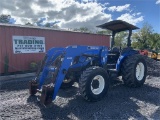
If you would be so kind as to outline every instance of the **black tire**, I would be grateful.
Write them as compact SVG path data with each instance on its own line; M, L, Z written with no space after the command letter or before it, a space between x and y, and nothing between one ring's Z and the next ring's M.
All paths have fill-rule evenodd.
M83 98L88 101L93 101L93 102L101 100L107 93L109 88L109 78L108 74L103 68L95 66L94 66L87 68L81 75L81 76L79 80L79 84L80 92ZM98 75L102 77L103 77L104 85L102 91L98 94L93 93L92 89L91 91L91 85L93 89L93 81L95 81L96 83L97 79L96 81L92 79L94 78ZM98 88L100 84L99 83L99 79L98 82L98 86L97 86Z
M68 82L63 81L61 85L61 89L66 89L72 87L73 83L74 85L74 80L71 80Z
M138 54L130 56L128 56L123 62L121 68L122 78L124 82L125 85L129 87L139 87L143 85L146 79L147 73L147 65L145 60L143 56ZM137 78L136 76L136 70L138 65L140 65L144 67L144 72L142 68L140 68L140 72L138 72L137 73L139 73L139 75L137 75ZM139 77L139 81L138 79Z

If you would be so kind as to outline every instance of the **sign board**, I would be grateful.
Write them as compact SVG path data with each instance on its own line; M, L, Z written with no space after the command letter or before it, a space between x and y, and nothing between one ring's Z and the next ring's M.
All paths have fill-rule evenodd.
M13 44L13 52L14 54L25 53L44 53L45 51L45 39L44 37L28 36L12 36Z

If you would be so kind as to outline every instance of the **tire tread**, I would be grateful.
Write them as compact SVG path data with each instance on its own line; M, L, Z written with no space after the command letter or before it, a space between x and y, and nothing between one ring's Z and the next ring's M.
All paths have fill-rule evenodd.
M135 70L134 66L137 60L142 59L144 59L141 55L137 54L136 55L128 56L124 61L122 64L121 68L122 78L124 82L125 85L131 87L138 87L142 86L144 82L140 83L136 82L137 81L133 78L135 77L134 74L134 68ZM147 71L146 68L145 66L145 71ZM146 76L147 75L143 76L146 77ZM146 66L146 63L145 64Z

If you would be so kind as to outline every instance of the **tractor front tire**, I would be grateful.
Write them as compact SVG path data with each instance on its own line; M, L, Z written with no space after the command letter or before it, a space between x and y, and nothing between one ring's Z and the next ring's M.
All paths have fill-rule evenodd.
M123 62L121 68L122 78L124 82L125 85L129 87L139 87L143 85L145 81L147 74L147 66L146 61L145 61L143 56L138 54L130 56L128 56Z
M66 89L72 87L73 83L74 85L74 80L70 79L67 79L63 80L63 81L61 85L61 89Z
M107 93L109 88L109 76L108 74L103 68L95 66L94 66L87 68L81 75L81 76L79 80L79 84L80 92L82 96L85 100L94 102L97 101L101 100Z

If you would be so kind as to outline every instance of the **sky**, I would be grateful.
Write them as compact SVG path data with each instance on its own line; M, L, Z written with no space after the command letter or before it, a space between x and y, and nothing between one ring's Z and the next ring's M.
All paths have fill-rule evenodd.
M113 20L117 20L117 19L126 21L141 28L146 22L152 26L154 30L154 32L160 33L160 0L0 0L0 14L8 14L12 17L10 21L13 24L21 24L23 25L28 22L32 23L39 26L43 26L44 24L48 22L52 24L57 24L60 28L67 29L71 29L83 27L86 27L92 30L97 30L96 26L107 22Z

